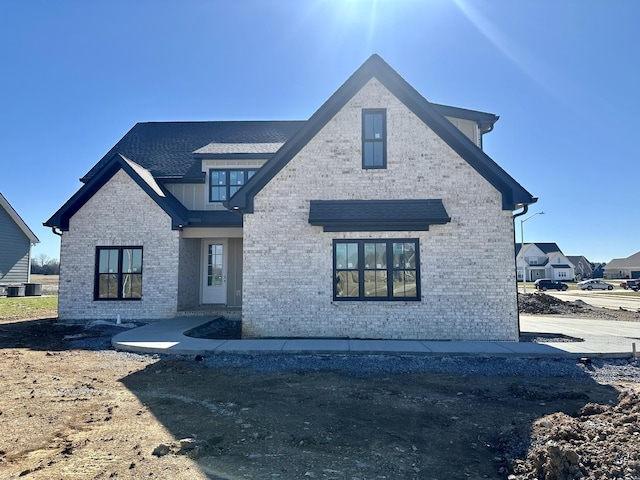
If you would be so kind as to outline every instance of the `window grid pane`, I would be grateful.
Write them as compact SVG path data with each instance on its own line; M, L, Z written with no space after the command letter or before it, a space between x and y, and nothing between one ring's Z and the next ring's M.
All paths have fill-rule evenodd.
M360 278L358 270L358 243L337 242L335 246L334 267L336 272L335 287L335 295L338 297L359 297L360 293Z
M142 248L138 247L99 248L97 250L97 267L94 299L98 300L138 299L142 298Z
M417 253L418 241L371 240L334 241L334 262L335 282L334 299L366 300L420 300Z
M210 169L210 202L222 202L231 198L255 173L258 169L228 169L222 170Z
M210 244L208 250L208 265L207 286L221 286L223 283L223 278L222 274L223 270L223 246L220 244Z
M415 244L407 242L402 243L393 242L393 262L394 266L393 273L393 297L406 298L417 298L417 281L416 258Z
M363 110L362 141L363 168L386 168L386 115L384 110Z

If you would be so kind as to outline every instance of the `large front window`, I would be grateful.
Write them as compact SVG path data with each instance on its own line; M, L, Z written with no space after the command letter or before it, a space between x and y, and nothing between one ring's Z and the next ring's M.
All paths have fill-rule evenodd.
M228 201L255 173L257 169L212 169L209 171L210 191L210 202L219 202Z
M96 247L96 274L94 300L139 300L142 296L142 247Z
M334 240L334 300L420 300L419 255L419 241L415 239L389 240Z

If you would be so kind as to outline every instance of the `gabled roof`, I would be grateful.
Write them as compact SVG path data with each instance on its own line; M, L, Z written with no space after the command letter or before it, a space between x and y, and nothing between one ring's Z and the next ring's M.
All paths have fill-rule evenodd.
M225 202L225 206L248 213L253 212L253 200L256 194L308 143L368 81L375 77L379 81L439 136L502 194L504 209L513 210L538 201L460 131L385 62L377 55L372 55L313 115L253 177L250 181L229 200Z
M126 173L171 217L173 229L178 229L184 226L242 226L242 220L240 216L229 211L189 211L178 200L159 184L148 170L120 154L116 154L111 157L51 218L43 224L48 227L57 228L64 231L68 230L70 218L121 169Z
M204 176L201 169L202 153L216 148L211 144L234 144L233 149L238 150L237 144L253 144L249 153L256 154L263 153L262 158L269 158L274 152L274 144L283 144L306 122L302 121L207 121L205 122L154 122L138 123L83 177L81 181L86 183L116 155L120 154L136 163L150 172L156 179L168 181L175 180L204 182ZM261 151L259 144L265 144L266 150Z
M537 242L535 243L527 243L524 245L535 245L539 249L545 254L549 254L554 252L558 252L562 253L562 252L556 243L541 243ZM515 244L516 255L518 255L522 246L520 242Z
M614 269L621 269L636 268L640 269L640 252L638 252L626 258L617 258L613 259L603 267L607 270Z
M439 104L431 103L432 107L438 111L442 115L448 117L452 117L469 120L476 122L480 128L482 134L490 132L493 128L494 124L498 121L499 116L489 113L455 107Z
M20 229L29 240L32 245L39 243L39 239L27 225L20 216L0 192L0 208L3 208Z

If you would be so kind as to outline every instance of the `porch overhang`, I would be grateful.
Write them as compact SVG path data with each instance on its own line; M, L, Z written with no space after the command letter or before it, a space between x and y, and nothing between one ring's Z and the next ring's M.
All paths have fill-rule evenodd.
M410 199L408 200L314 200L310 201L309 224L316 226L322 226L324 232L354 232L377 231L428 231L430 225L445 224L452 221L445 209L441 199Z

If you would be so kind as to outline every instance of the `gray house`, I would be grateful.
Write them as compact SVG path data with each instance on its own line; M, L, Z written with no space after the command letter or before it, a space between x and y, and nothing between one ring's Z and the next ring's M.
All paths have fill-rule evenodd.
M30 278L31 246L40 243L38 239L2 194L0 192L0 293L4 293L6 286L23 284L29 282Z
M582 256L567 256L570 263L574 265L575 278L577 282L578 281L586 279L593 278L595 270L593 265L586 257Z
M497 115L430 103L378 56L373 55L306 121L138 123L82 178L82 188L45 223L61 236L59 318L69 320L130 318L151 320L204 311L241 315L244 336L262 336L511 340L518 338L518 312L513 250L513 213L537 200L482 151L482 136L493 129ZM482 272L483 282L468 282Z
M640 252L638 252L626 258L615 258L605 265L604 270L604 278L611 279L636 279L640 278Z

